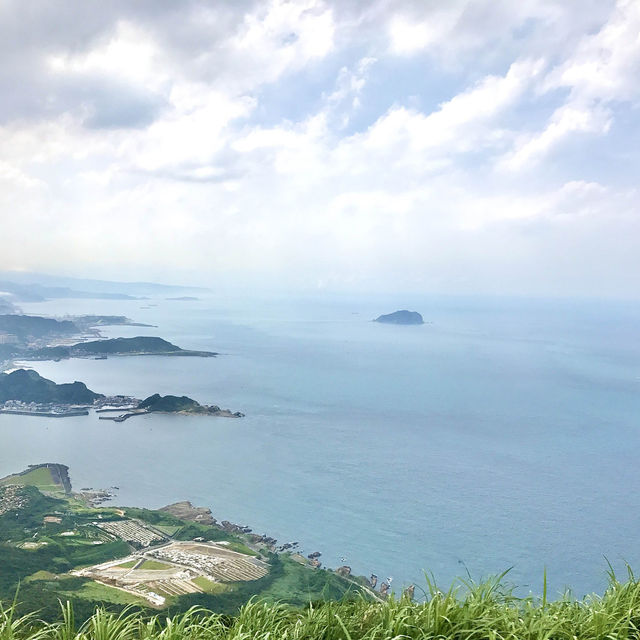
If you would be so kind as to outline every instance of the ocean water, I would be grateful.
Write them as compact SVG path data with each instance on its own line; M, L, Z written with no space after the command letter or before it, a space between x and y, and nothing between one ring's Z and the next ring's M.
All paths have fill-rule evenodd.
M41 374L58 382L81 380L98 392L146 396L156 392L180 394L247 414L242 420L160 415L135 418L120 424L98 420L96 415L61 420L0 415L0 476L22 469L28 464L49 461L70 465L73 486L120 487L116 503L154 507L185 499L212 508L215 517L241 523L285 541L299 541L305 552L320 551L326 566L350 565L355 573L392 578L395 590L412 581L424 588L426 571L445 587L458 576L481 578L511 568L508 577L522 592L541 592L545 567L553 593L570 585L577 596L605 588L607 561L622 572L626 561L640 571L640 548L637 537L640 509L640 304L617 302L435 297L418 299L316 297L303 300L96 301L72 300L23 305L25 312L58 315L69 313L118 313L158 328L110 327L103 332L109 336L159 335L183 347L221 352L217 359L140 357L32 363ZM388 326L369 322L373 317L400 308L418 309L426 317L424 326Z

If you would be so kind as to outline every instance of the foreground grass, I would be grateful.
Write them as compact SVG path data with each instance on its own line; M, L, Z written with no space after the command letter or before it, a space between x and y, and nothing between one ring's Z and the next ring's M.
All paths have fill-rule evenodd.
M444 593L429 583L427 601L418 603L392 598L380 604L357 600L345 602L324 602L297 609L253 600L232 617L195 608L183 614L146 617L138 613L126 612L117 614L98 609L83 625L76 625L71 605L63 605L59 623L38 622L37 614L18 618L12 606L0 609L0 640L321 640L399 640L403 638L419 639L494 640L592 640L640 638L640 584L630 572L628 581L620 582L611 575L609 586L603 596L590 596L579 602L568 595L550 603L545 598L517 598L497 578L480 584L465 583Z

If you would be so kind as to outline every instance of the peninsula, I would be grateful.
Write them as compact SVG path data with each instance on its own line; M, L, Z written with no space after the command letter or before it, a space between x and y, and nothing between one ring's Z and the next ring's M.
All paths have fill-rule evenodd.
M126 326L149 327L154 327L154 325L136 322L125 316L113 315L82 315L71 317L72 322L82 330L86 330L104 326Z
M245 415L240 412L233 412L215 405L202 405L187 396L161 395L155 394L142 401L128 396L107 396L92 391L82 382L58 384L41 376L34 370L19 369L9 373L0 373L0 413L36 416L57 417L68 417L88 414L90 408L101 414L118 413L114 416L100 415L99 419L120 422L136 415L152 413L165 413L239 418Z
M10 336L15 343L20 343L40 339L56 337L66 337L80 333L79 328L72 321L66 320L62 321L47 317L12 314L4 314L0 316L0 333L6 336Z
M104 420L112 420L116 422L122 422L134 416L152 413L164 413L171 414L194 415L237 418L244 417L244 414L240 412L232 412L226 409L222 409L216 405L202 405L193 399L186 396L179 397L172 395L161 396L160 394L155 394L139 402L136 407L126 412L116 416L105 416L101 415L99 419ZM99 412L104 413L109 410L103 409Z
M400 325L416 325L425 324L422 316L419 312L404 310L399 310L392 313L380 316L374 320L375 322Z
M108 491L86 488L74 492L66 465L49 463L31 466L26 470L0 479L0 565L3 569L0 584L0 599L10 602L18 591L20 611L38 611L38 619L56 619L60 610L59 600L72 602L77 616L91 616L97 604L115 612L128 605L151 611L170 607L174 611L185 611L194 605L206 606L221 612L233 613L254 596L304 607L310 601L341 599L346 594L371 600L381 597L366 579L353 576L343 570L322 569L302 553L292 550L298 543L286 543L278 549L274 538L252 533L251 528L226 521L218 522L208 508L194 507L187 501L167 506L160 510L96 504L96 495L114 496Z
M177 356L215 357L218 353L205 351L185 350L159 337L140 336L131 338L116 338L76 343L70 346L59 346L45 347L27 352L21 356L25 360L41 360L98 357L102 358L106 356L147 356L152 355Z
M230 411L221 409L216 405L202 405L187 396L183 396L179 397L171 395L161 396L157 393L143 400L138 406L138 409L143 409L149 412L176 413L202 415L211 415L231 417L243 417L244 414L239 412L231 413Z
M153 355L170 356L215 357L218 353L207 351L184 349L162 338L153 336L139 336L130 338L94 339L90 338L101 338L98 327L112 325L135 326L143 327L152 326L134 322L125 316L94 315L70 316L61 320L46 317L17 314L0 314L0 366L8 367L14 359L35 361L80 358L106 359L110 356L149 356Z

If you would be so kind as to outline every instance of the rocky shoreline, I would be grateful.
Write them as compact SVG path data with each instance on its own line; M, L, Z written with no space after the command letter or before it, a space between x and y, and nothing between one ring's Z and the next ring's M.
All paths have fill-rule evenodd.
M144 410L136 410L115 416L109 416L103 415L99 416L99 420L108 420L116 422L123 422L132 417L143 415L161 414L170 415L188 415L236 418L240 418L246 416L241 412L232 412L229 410L224 410L218 409L207 412L195 411L151 411L142 409Z
M194 523L201 528L188 535L192 543L206 543L210 540L229 540L230 542L213 543L225 549L228 544L239 545L240 549L231 548L231 552L250 553L263 560L271 554L283 554L296 565L306 566L309 571L322 569L350 582L373 598L383 600L389 595L391 578L384 581L378 586L377 576L373 573L370 578L353 575L351 567L346 564L336 568L322 567L321 551L314 551L304 556L299 549L299 542L286 542L278 546L277 539L268 535L254 533L250 526L234 523L227 520L217 521L210 508L195 506L186 499L148 512L166 513L185 523ZM79 501L89 508L98 509L105 507L112 510L115 514L123 518L133 508L122 506L118 507L104 503L113 501L119 488L114 486L108 489L96 489L89 487L84 487L78 491L73 491L68 466L58 463L44 463L29 466L26 470L0 479L0 484L21 484L11 480L25 476L41 469L47 469L50 473L52 484L60 488L56 491L51 489L51 484L40 477L32 478L25 483L44 489L45 493L54 497L61 497L60 490L69 498ZM170 536L155 529L147 523L142 526L149 528L168 540ZM220 538L220 533L208 532L209 527L233 536ZM406 590L406 595L413 597L412 588ZM137 516L133 515L132 527L136 526ZM155 522L153 516L149 522ZM176 540L188 540L180 537Z

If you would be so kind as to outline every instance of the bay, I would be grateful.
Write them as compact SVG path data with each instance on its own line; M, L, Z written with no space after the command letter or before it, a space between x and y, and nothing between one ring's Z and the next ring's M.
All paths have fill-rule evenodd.
M25 312L52 315L71 313L124 314L158 328L110 327L103 332L109 336L159 335L185 348L220 351L218 358L135 357L31 363L42 375L61 383L80 379L95 391L146 396L156 392L183 395L247 414L242 420L160 415L137 417L120 424L98 420L96 414L66 420L0 415L0 475L46 460L70 465L73 486L120 487L116 503L153 507L184 499L212 508L215 517L249 525L284 541L300 541L306 553L319 550L326 565L350 564L355 573L394 577L394 589L410 582L425 587L424 571L431 572L442 586L468 572L476 579L513 567L507 577L525 591L541 592L545 566L554 593L569 584L577 595L604 589L608 559L617 570L640 565L636 534L639 510L640 304L627 302L437 297L356 297L319 295L296 301L287 298L117 301L69 300L22 305ZM421 310L427 323L421 326L386 326L369 320L398 308Z

